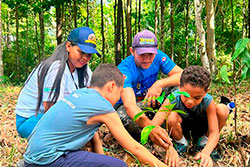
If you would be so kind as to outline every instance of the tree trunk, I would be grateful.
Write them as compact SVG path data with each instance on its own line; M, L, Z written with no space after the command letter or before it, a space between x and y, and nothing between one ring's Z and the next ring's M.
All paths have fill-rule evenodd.
M203 26L201 17L202 9L203 9L201 4L200 1L201 0L194 0L195 10L195 17L196 23L195 21L196 27L196 29L199 36L199 49L201 60L203 67L207 69L210 73L210 68L208 59L206 51L206 45L205 36L205 32Z
M37 26L36 15L35 13L35 28L36 36L35 34L36 38L36 42L37 46L38 54L37 58L40 63L41 58L40 47L38 36L38 32L37 28L38 30Z
M140 33L140 29L141 19L140 21L141 15L141 0L139 0L139 9L138 22L138 30Z
M62 14L61 7L60 3L57 3L56 8L56 31L57 45L61 44L62 42Z
M155 0L155 27L154 32L156 36L158 32L157 28L158 24L158 0Z
M246 5L245 0L243 0L242 15L243 13L242 27L242 38L246 38L245 37L247 34L247 29L244 29L248 27L245 26L246 24L245 25L246 21L246 14L245 9L246 11Z
M188 58L189 60L188 49L188 29L189 19L188 21L189 15L189 0L186 0L186 16L185 23L185 27L186 31L185 29L186 45L185 43L186 47L186 57L185 55L186 59L186 67L190 66L189 65L189 61Z
M73 8L74 12L74 17L73 15L74 19L74 28L77 28L77 1L75 0L73 0L73 6L74 10Z
M124 12L123 8L124 8L122 4L122 14L123 12L122 17L122 26L121 24L122 28L122 57L124 60L125 56L125 36L124 23L124 16L125 18L124 14L123 10Z
M89 25L88 21L89 23L89 2L90 1L86 0L87 2L87 13L86 24L87 28Z
M165 48L164 47L164 39L165 33L164 29L165 30L164 26L165 20L165 0L160 0L161 10L161 27L160 32L161 30L160 37L160 48L164 53Z
M234 11L233 6L234 8L233 4L233 0L230 0L231 4L231 8L232 12L231 15L232 13L232 23L231 24L232 28L231 26L232 30L232 47L233 51L232 49L232 54L234 54L235 48L235 44L234 31Z
M117 44L117 27L116 23L117 19L116 20L117 16L116 18L117 13L116 10L117 4L117 0L115 0L115 3L113 7L114 9L114 35L115 33L114 38L114 44L115 50L114 48L115 53L113 54L115 54L115 58L116 58Z
M103 63L105 63L105 43L104 28L104 20L103 16L104 18L103 13L103 0L101 0L101 26L102 40L102 51Z
M126 7L127 14L126 15L126 21L127 37L127 43L126 56L129 56L130 54L129 47L130 49L131 43L131 10L130 6L131 0L127 0Z
M42 60L45 56L44 45L45 34L44 33L44 15L42 9L39 13L39 17L40 27L41 41L41 46L42 56L41 54L42 58Z
M116 33L117 31L116 37L117 35L116 40L117 38L116 42L116 46L117 44L116 49L115 60L115 64L116 66L120 64L121 60L121 41L120 37L121 33L120 34L121 26L121 21L122 13L123 15L121 8L122 10L122 0L118 0L118 4L117 17L117 27L116 25L117 30Z
M214 11L213 0L206 0L206 12L207 18L206 16L207 28L207 46L206 44L207 53L209 61L210 69L211 70L210 73L216 75L215 72L217 71L216 66L216 56L215 58L216 53L215 46L215 36L214 29L215 31L214 24ZM212 77L214 77L213 75Z
M137 33L137 14L138 16L137 9L138 11L137 7L138 5L137 1L139 0L136 0L135 13L135 20L134 31L134 35L133 35L134 37Z
M8 19L7 24L7 35L6 44L8 51L11 49L10 40L11 33L10 32L10 20L11 20L10 16L10 12L11 11L7 10L8 11L7 15Z
M174 17L174 1L172 0L170 0L171 4L171 12L170 16L171 24L171 48L170 49L171 59L174 60L174 29L175 29L173 17Z
M248 38L250 38L250 0L248 0Z
M26 19L26 41L25 39L26 43L25 41L26 49L25 53L26 57L26 62L25 63L26 67L29 67L29 64L27 63L29 60L29 21L27 16ZM25 78L29 77L28 76L28 70L25 70Z
M16 29L16 67L17 79L20 80L20 73L19 68L20 70L19 66L20 67L19 55L20 51L19 46L19 7L17 6L16 5L15 9Z
M1 16L2 18L1 10L2 0L0 0L0 77L4 75L3 61L2 56L3 58L2 54L3 56L2 45L2 21ZM0 83L2 80L3 79L0 79Z
M194 43L195 47L194 45L195 51L195 59L196 61L198 57L197 54L197 31L195 29L195 45Z

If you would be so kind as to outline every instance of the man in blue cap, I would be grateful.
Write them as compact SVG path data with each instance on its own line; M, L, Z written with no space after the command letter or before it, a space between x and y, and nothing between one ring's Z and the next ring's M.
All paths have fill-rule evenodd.
M120 63L118 67L123 74L125 79L124 89L121 95L121 100L116 104L118 113L125 127L137 141L140 136L140 128L150 125L156 125L144 114L136 120L136 126L132 120L136 114L142 111L140 107L138 102L146 98L147 105L153 107L157 105L156 98L160 96L163 90L164 89L169 87L176 86L179 84L181 74L183 70L178 66L164 53L157 48L158 46L157 39L154 33L148 30L143 30L135 35L132 45L130 49L131 55L129 56ZM172 144L165 130L159 126L155 127L150 135L151 140L155 143L165 148ZM157 80L158 75L161 70L168 77Z

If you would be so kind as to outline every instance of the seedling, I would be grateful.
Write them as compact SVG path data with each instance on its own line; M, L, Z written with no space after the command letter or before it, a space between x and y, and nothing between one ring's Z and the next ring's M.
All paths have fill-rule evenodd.
M233 64L233 72L232 70L233 75L231 76L233 81L233 88L234 94L236 94L239 87L243 80L250 78L250 39L248 38L243 38L238 40L235 46L235 52L234 52L231 60ZM222 79L228 84L230 84L230 80L227 71L227 66L225 65L221 68L220 72ZM234 121L235 125L234 128L236 137L239 142L239 146L238 148L241 148L241 143L240 138L237 131L238 130L237 125L237 105L235 107L234 117ZM244 155L241 150L242 149L239 149L243 164L244 167L249 166L249 163ZM236 98L234 98L234 102L236 105Z
M184 111L180 110L173 110L176 104L177 103L173 103L173 104L163 106L167 109L162 110L154 109L150 107L144 107L142 112L139 113L134 116L133 121L135 121L143 114L148 111L157 112L167 112L165 113L172 112L176 112L182 114L187 114ZM150 125L145 127L144 127L141 133L141 142L143 145L147 143L148 139L148 137L151 132L156 126L152 125ZM161 104L162 104L164 100L165 92L163 92L162 95L155 99L160 103ZM170 93L167 98L168 99L170 103L175 100L175 97L173 93ZM187 92L175 92L175 94L179 94L183 95L187 97L191 97L190 96ZM167 128L167 118L168 114L166 114L166 130ZM147 102L150 100L146 99L144 100Z

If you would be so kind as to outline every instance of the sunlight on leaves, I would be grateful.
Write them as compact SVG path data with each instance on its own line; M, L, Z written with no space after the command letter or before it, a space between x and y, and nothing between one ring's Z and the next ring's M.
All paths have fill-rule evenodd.
M165 91L163 91L162 95L157 98L156 100L157 100L161 105L164 100L165 95Z
M135 115L133 119L134 122L143 114L146 112L147 112L147 110L143 110L145 111L142 111Z
M186 97L190 97L189 93L185 92L174 92L182 95L184 95Z
M230 84L230 82L227 72L227 66L225 65L223 65L220 71L220 75L221 73L222 78L225 82Z
M175 112L186 115L186 113L184 111L180 110L172 110L172 112Z
M143 145L147 143L148 137L151 132L156 126L152 125L144 127L141 133L141 142Z
M246 48L247 44L248 44L249 40L248 38L242 38L244 39L239 39L236 44L235 49L235 51L233 55L232 60L233 60L239 56Z
M174 103L172 104L163 106L166 108L170 110L171 110L175 107L176 103Z
M167 97L171 103L173 101L175 100L175 97L173 93L172 93Z

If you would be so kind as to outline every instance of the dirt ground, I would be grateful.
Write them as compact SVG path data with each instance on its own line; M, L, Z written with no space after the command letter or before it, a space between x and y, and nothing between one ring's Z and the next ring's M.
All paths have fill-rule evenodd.
M237 94L233 94L232 87L227 88L213 85L209 92L214 98L217 104L221 95L227 96L231 99L236 99L237 113L237 133L240 140L237 140L235 136L234 123L234 113L231 114L227 122L226 126L222 129L219 142L216 148L222 158L216 162L214 166L229 167L239 167L243 166L241 153L244 157L246 164L250 164L250 128L250 85L248 83L238 89ZM27 145L27 140L20 138L16 131L15 124L15 114L14 112L16 103L20 89L20 87L16 87L3 85L0 85L0 159L0 167L15 166L17 161L21 159ZM139 166L145 166L140 164L122 148L118 144L109 132L109 130L104 126L102 126L99 131L101 138L103 138L103 146L105 149L107 155L113 156L124 160L130 167ZM164 152L163 152L151 145L147 144L146 147L157 157L162 160L164 159ZM193 159L194 153L188 153L183 161L188 166L192 166L196 163ZM85 147L84 150L89 150L89 147Z

